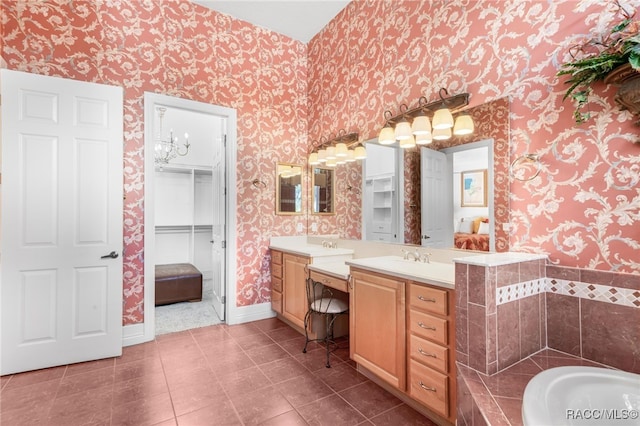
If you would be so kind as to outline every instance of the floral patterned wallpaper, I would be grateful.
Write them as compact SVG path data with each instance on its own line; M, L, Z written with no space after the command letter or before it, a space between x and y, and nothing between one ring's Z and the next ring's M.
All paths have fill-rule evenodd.
M634 225L640 218L640 145L634 145L639 133L627 112L620 112L610 99L614 89L602 86L596 90L592 110L595 120L577 128L572 122L572 105L561 101L565 87L555 75L559 63L568 57L568 47L593 27L604 28L612 16L603 0L513 1L467 0L354 0L308 45L182 0L7 0L0 2L1 58L9 69L122 86L124 90L125 148L125 218L124 324L143 321L144 202L143 93L149 91L235 108L238 112L238 140L237 187L229 190L237 197L237 303L241 306L269 301L268 240L273 235L296 235L297 225L318 224L318 233L335 232L346 238L360 237L361 167L338 169L337 216L275 216L274 195L275 161L304 163L310 141L340 129L360 131L362 141L375 137L382 123L382 112L404 103L415 103L420 95L435 99L440 87L447 87L450 93L471 92L471 107L504 97L510 97L510 158L532 151L540 155L543 170L537 179L526 183L510 179L511 250L548 253L554 263L566 266L639 273L640 226ZM268 183L263 191L250 184L255 177ZM638 0L621 0L638 7Z
M98 0L59 0L53 1L9 0L1 2L0 15L2 43L1 54L9 69L120 86L124 89L124 176L126 196L124 214L124 325L143 321L144 204L143 93L149 91L235 108L238 112L237 188L230 188L230 194L237 196L237 304L241 306L270 301L270 274L268 258L268 243L271 235L295 235L298 222L306 226L306 216L276 216L274 202L276 161L304 163L307 151L307 47L299 42L183 0ZM250 182L257 178L266 182L268 188L256 188Z
M512 251L547 253L553 263L567 266L632 273L640 273L640 225L640 143L640 130L634 126L629 112L620 112L612 100L615 89L602 84L596 88L591 108L595 120L577 127L572 118L573 104L561 101L567 87L556 74L560 63L569 58L568 48L596 28L606 29L614 13L613 2L604 0L512 1L472 0L354 0L309 45L309 134L313 137L336 126L359 130L363 140L374 138L383 124L383 110L396 111L401 103L415 105L420 95L435 101L441 86L453 93L470 92L472 107L507 96L510 100L510 159L528 153L540 155L542 171L538 177L526 183L508 176L510 227L509 246ZM620 0L624 6L640 8L639 0ZM346 229L354 228L351 220Z

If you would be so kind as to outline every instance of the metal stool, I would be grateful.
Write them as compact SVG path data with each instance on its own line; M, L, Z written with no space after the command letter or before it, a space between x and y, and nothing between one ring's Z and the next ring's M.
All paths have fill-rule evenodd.
M305 345L302 352L306 354L309 341L323 341L326 347L326 367L330 369L330 345L335 343L333 339L333 326L336 319L339 315L348 314L348 305L345 301L335 298L332 289L310 278L306 279L306 291L308 303L308 309L305 315L304 321L305 337ZM323 315L325 317L326 331L324 338L316 339L309 339L308 332L308 326L313 314Z

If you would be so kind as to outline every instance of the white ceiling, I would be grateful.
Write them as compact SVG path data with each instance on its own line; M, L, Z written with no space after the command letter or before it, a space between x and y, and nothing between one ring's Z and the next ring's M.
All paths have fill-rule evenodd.
M288 36L306 44L319 32L348 4L350 0L284 0L280 1L268 0L192 0L193 2L214 10L230 15L234 17Z

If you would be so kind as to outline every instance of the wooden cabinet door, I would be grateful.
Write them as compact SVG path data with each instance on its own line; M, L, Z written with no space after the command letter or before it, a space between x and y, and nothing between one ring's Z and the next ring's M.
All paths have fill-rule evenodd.
M350 347L352 359L384 380L399 389L404 391L406 387L406 345L405 341L406 331L405 308L405 282L357 270L352 268L353 289L350 294Z
M305 268L309 262L309 258L301 256L297 256L286 253L283 256L283 267L284 271L283 286L283 316L297 326L304 329L304 317L307 311L306 290L305 284L307 276Z

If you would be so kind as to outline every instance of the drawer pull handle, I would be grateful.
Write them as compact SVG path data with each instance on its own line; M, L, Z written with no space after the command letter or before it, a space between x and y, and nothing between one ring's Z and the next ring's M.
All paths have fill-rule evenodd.
M437 301L433 298L425 298L424 296L420 295L418 296L417 296L419 300L426 302L436 303L435 302Z
M436 329L436 328L432 326L428 326L426 325L422 322L418 322L418 326L424 329L431 330L435 331Z
M431 387L424 385L422 381L420 381L419 384L422 389L429 391L436 392L436 388Z
M437 358L437 355L435 354L428 353L422 350L422 348L418 348L418 352L424 356L430 357Z

